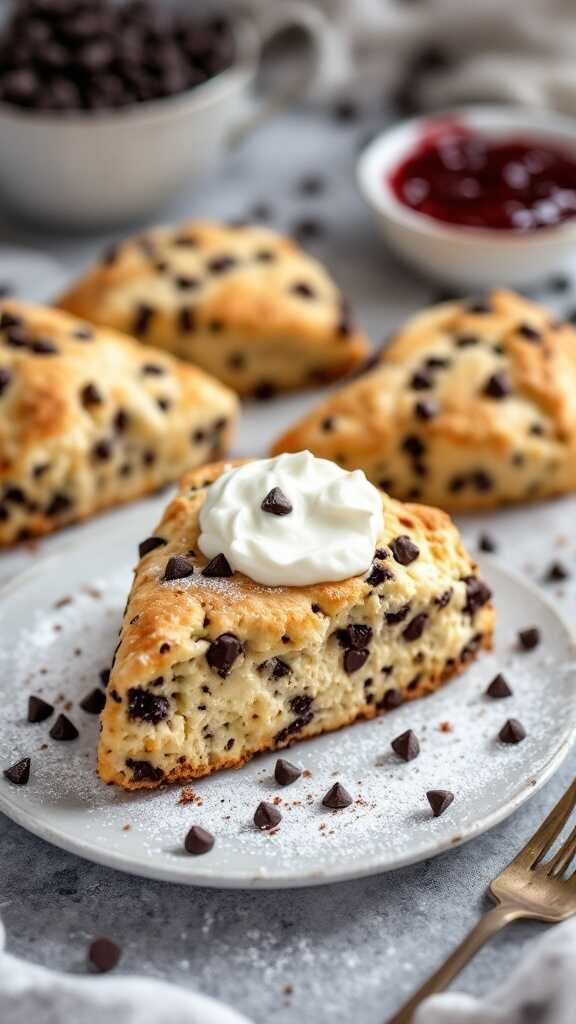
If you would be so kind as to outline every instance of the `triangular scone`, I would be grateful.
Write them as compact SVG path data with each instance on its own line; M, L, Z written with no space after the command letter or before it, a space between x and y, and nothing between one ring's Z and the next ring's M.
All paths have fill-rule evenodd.
M340 728L359 718L367 718L433 691L470 661L482 647L490 647L494 620L490 594L461 543L456 528L444 512L416 505L403 505L383 494L384 526L371 568L361 577L304 587L266 587L237 572L227 579L201 575L207 560L198 554L199 514L211 483L228 467L218 463L188 475L152 537L144 541L110 677L99 745L99 772L102 779L131 789L202 776L224 767L238 766L259 751L283 747L297 739ZM169 563L168 576L188 573L184 578L164 580Z
M541 499L576 489L576 332L570 324L558 324L547 311L509 291L497 290L481 302L448 303L429 309L411 319L384 351L375 369L329 397L273 445L274 454L306 448L347 468L362 468L370 480L402 500L422 500L454 511L483 510L503 503Z
M85 518L106 507L139 497L179 478L184 471L226 451L239 403L235 395L209 376L161 352L142 347L137 342L111 330L96 328L60 311L7 300L0 304L0 544L4 545L49 532L65 524Z
M354 329L346 302L323 266L287 238L261 226L231 226L208 222L189 222L177 228L158 228L118 246L59 299L59 306L96 323L119 329L195 363L241 394L267 397L277 391L305 388L339 378L354 369L369 351L364 336Z

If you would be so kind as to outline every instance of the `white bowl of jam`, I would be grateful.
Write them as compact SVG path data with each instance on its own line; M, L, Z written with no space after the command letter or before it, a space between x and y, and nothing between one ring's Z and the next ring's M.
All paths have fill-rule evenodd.
M375 213L383 237L400 258L427 276L456 287L484 289L501 283L516 287L536 283L548 275L565 271L576 256L576 121L550 113L503 107L470 107L402 122L373 140L358 160L359 187Z

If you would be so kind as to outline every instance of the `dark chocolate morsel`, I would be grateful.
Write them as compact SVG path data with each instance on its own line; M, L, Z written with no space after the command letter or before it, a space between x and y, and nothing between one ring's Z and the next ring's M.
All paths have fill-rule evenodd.
M420 552L418 547L408 535L400 535L389 544L394 558L399 564L404 565L410 564L419 557Z
M276 782L282 786L287 786L292 784L300 778L302 774L302 769L290 762L280 757L276 763L274 773Z
M523 741L526 737L526 731L521 723L517 719L511 718L506 721L506 722L499 732L499 737L500 741L506 744L517 744Z
M57 741L69 741L77 739L79 735L78 730L66 715L60 714L54 723L49 733L50 737Z
M193 855L202 855L207 853L213 848L215 841L214 836L208 831L200 826L192 826L189 830L185 838L184 845L187 852Z
M166 565L163 580L168 581L178 580L190 577L194 572L194 565L186 558L182 556L172 556L168 561Z
M88 951L88 960L98 973L106 973L114 969L119 962L121 955L120 947L107 938L102 937L93 941L90 945Z
M163 538L156 536L152 536L140 542L138 550L140 559L145 556L145 555L159 547L164 545L168 542Z
M420 752L420 747L418 739L413 730L409 729L391 741L391 745L394 752L406 762L410 761L416 758Z
M80 705L81 709L90 714L100 714L106 703L106 696L101 688L95 688L80 701Z
M452 792L445 790L431 790L426 793L426 796L430 805L434 817L439 817L450 806L454 799L454 795Z
M54 711L54 706L37 696L31 695L28 700L28 710L27 719L29 723L41 723L50 717Z
M290 501L279 487L275 487L270 490L261 503L261 509L266 512L278 516L284 516L289 514L293 511L293 507Z
M3 774L6 779L13 784L19 786L23 786L27 784L29 780L30 774L31 758L25 757L8 768L3 770Z
M344 809L352 804L353 798L341 783L336 782L328 791L323 798L322 803L325 807L332 809Z
M220 553L209 561L202 571L202 576L209 578L227 578L232 576L234 572L224 554Z
M210 667L215 671L223 678L228 675L234 663L242 652L242 645L238 638L233 634L229 633L224 633L211 643L206 654L206 658Z
M498 673L490 683L486 690L486 695L495 699L503 699L512 696L513 691L502 673Z
M276 827L281 820L282 816L280 811L275 805L262 801L258 806L254 814L254 823L256 827L261 830L270 830Z

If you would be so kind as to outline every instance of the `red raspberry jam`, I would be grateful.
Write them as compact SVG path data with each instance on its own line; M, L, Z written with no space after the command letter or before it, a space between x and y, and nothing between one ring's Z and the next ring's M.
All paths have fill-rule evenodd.
M409 155L390 176L389 183L395 196L403 205L444 223L466 227L525 232L553 227L576 216L576 156L558 146L530 138L512 136L505 139L496 139L472 132L455 123L448 122L434 126L426 132Z

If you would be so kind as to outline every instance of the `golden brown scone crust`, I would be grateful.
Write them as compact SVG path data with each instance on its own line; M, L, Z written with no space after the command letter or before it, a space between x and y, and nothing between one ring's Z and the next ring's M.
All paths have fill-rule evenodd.
M383 352L375 369L334 394L274 443L274 453L308 448L318 456L331 459L350 469L360 467L373 482L403 500L423 500L454 512L489 509L505 503L541 499L576 489L576 331L570 324L557 324L546 310L509 291L495 290L483 304L464 302L442 304L412 318Z
M106 507L139 497L179 478L184 471L226 450L239 408L236 396L203 372L181 363L167 354L146 348L117 332L93 327L61 311L10 301L0 303L0 545L5 545L49 532L68 523L85 518Z
M209 485L231 464L217 464L189 473L155 532L160 544L141 557L128 603L110 678L99 747L100 778L127 788L151 788L165 782L194 778L224 767L239 766L258 751L286 746L293 740L332 730L361 717L371 717L391 707L389 691L411 700L434 690L491 642L495 616L489 595L447 514L419 505L402 505L383 494L384 529L372 570L363 575L340 582L303 587L265 587L237 572L230 578L206 578L200 574L206 560L198 550L199 516ZM371 635L353 644L365 649L362 664L346 668L347 645L339 632L359 623L370 627ZM228 671L220 674L209 659L225 635L235 637L240 648ZM169 558L185 554L195 565L195 574L185 579L165 582L163 578ZM409 564L401 564L392 553L395 538L409 536L420 552Z
M366 356L368 349L365 337L353 328L346 303L324 267L289 239L261 226L234 227L212 222L189 222L177 228L158 228L118 246L104 261L86 273L57 303L60 307L96 323L116 328L192 362L211 373L242 395L256 394L266 397L275 391L299 389L336 379L352 371Z

